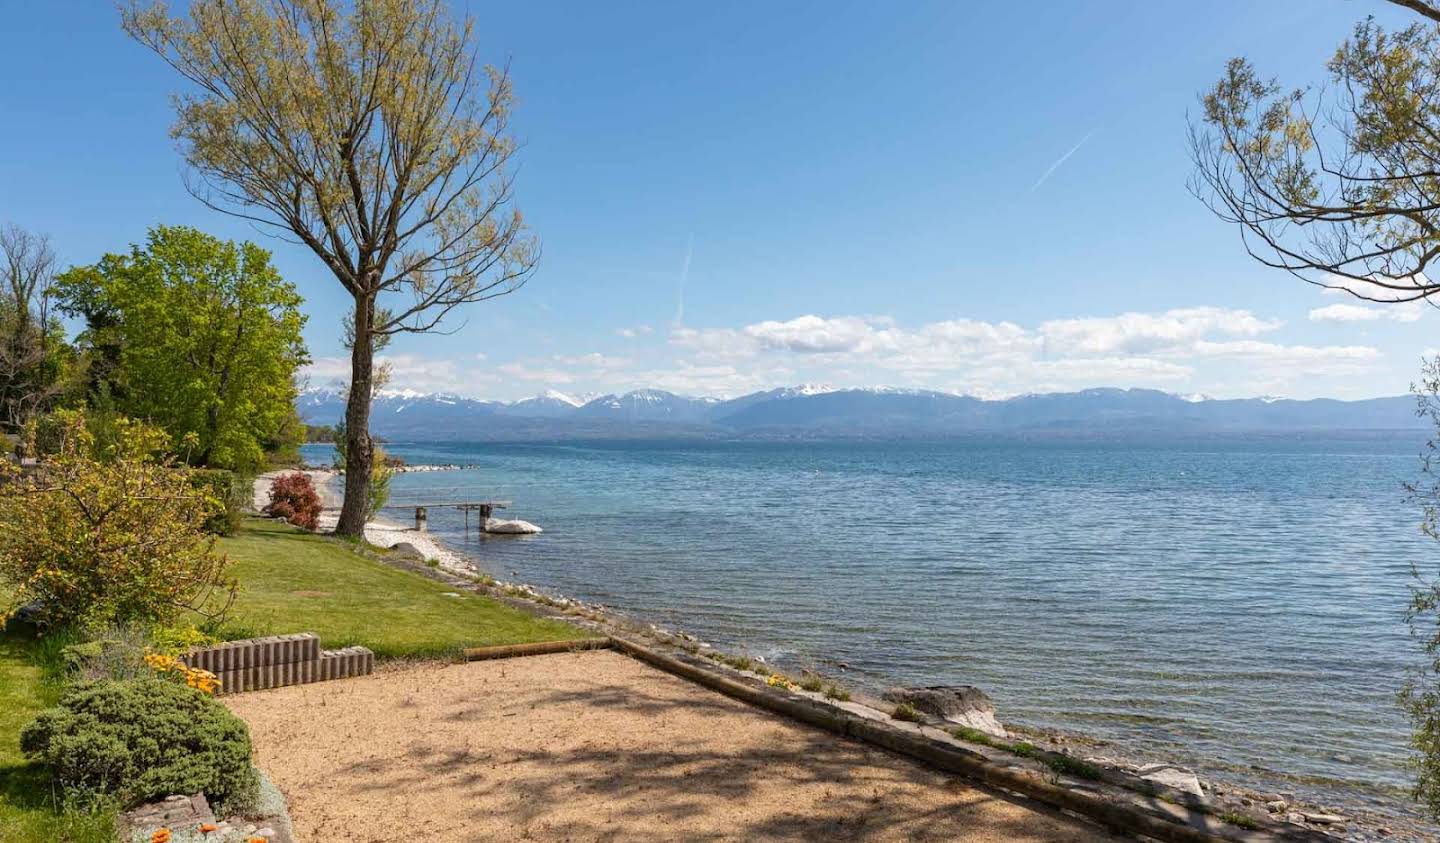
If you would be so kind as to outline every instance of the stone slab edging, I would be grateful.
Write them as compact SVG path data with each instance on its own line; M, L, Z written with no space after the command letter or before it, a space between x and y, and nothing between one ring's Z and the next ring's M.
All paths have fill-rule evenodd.
M614 635L608 639L609 647L647 664L740 701L848 737L914 758L928 765L991 786L1027 796L1055 808L1079 814L1109 828L1173 843L1313 843L1335 839L1304 829L1287 829L1260 818L1254 821L1263 828L1253 831L1226 823L1214 816L1174 803L1094 782L1063 781L1015 760L1001 759L1002 751L971 748L935 729L891 720L879 712L861 714L859 705L834 705L779 688L737 681L706 665L686 661Z
M476 661L572 652L599 649L610 649L614 646L608 637L585 638L509 645L501 645L463 649L462 654L466 661Z

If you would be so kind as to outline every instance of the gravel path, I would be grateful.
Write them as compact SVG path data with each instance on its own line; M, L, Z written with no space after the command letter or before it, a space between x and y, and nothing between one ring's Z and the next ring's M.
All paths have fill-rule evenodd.
M252 726L259 762L287 794L300 841L488 840L645 841L813 840L1118 841L1078 821L966 784L887 753L766 714L607 650L455 665L433 664L391 669L369 677L239 695L225 702Z

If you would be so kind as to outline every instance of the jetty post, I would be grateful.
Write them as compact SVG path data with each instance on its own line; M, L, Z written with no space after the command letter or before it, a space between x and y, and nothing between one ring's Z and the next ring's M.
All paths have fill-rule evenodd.
M414 509L415 527L416 532L428 532L428 507L447 507L457 509L465 513L465 527L468 534L470 513L477 512L481 518L477 528L483 532L487 520L491 518L494 510L507 508L511 502L499 500L479 501L451 501L439 500L420 503L410 501L387 503L381 508L396 509Z

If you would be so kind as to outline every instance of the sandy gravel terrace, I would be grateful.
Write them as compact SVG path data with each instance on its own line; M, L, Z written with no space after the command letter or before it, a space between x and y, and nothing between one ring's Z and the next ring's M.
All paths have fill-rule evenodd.
M427 664L348 680L239 695L226 701L253 729L259 761L289 797L298 837L306 843L341 841L628 841L823 840L1105 841L1117 839L1069 818L973 787L890 754L761 712L608 650L451 665Z

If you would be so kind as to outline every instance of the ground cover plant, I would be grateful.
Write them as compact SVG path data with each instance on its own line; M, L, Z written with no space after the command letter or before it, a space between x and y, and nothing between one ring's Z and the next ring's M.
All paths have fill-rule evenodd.
M60 672L45 665L47 655L33 636L20 631L0 629L0 841L61 841L65 843L109 843L114 835L114 811L110 806L98 804L83 808L63 805L63 793L43 764L27 759L21 751L19 737L22 728L43 710L57 702L64 686L55 678Z

